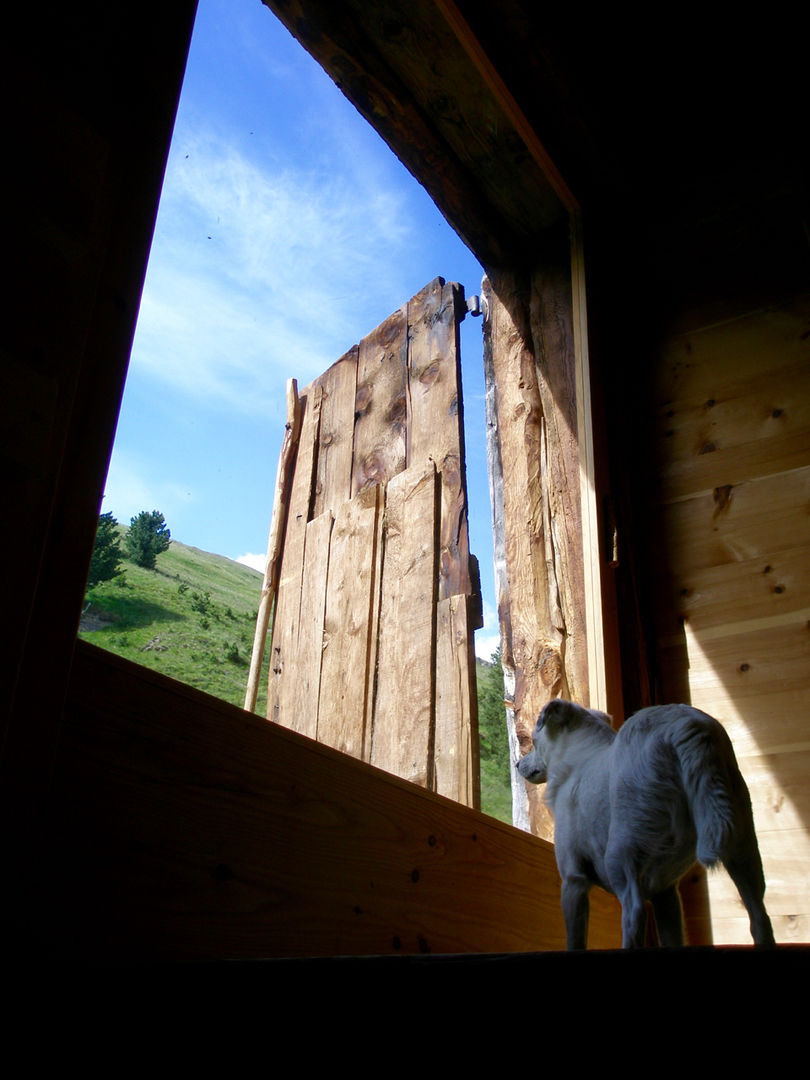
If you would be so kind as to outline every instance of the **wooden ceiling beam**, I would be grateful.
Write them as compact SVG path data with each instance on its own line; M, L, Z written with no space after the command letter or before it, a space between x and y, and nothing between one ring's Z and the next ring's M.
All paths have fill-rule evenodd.
M520 262L535 241L566 218L576 203L537 136L455 4L445 0L419 3L389 0L369 6L360 0L344 0L339 6L326 0L263 0L369 122L426 190L453 228L487 268Z

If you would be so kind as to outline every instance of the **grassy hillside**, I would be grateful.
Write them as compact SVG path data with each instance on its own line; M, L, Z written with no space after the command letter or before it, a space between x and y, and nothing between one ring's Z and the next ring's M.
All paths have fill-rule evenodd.
M88 589L79 637L148 668L154 669L242 708L244 700L262 581L260 573L228 559L173 541L169 549L158 556L156 570L147 570L124 558L121 576ZM482 807L486 813L511 822L511 799L506 752L501 666L476 661L481 739ZM269 654L266 650L256 709L260 715L265 715Z
M261 574L236 562L173 541L168 551L158 555L156 571L145 570L125 559L122 564L123 575L88 590L79 636L99 646L241 707L243 705L262 581ZM264 714L266 706L266 669L260 684L257 711Z

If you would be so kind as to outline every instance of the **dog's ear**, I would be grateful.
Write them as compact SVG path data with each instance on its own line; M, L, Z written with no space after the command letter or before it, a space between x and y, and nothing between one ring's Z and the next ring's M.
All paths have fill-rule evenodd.
M576 703L563 699L554 699L546 704L539 717L537 723L538 730L547 727L550 735L554 732L576 724L587 724L595 721L612 726L611 718L607 714L594 710L588 709Z
M578 707L572 703L563 699L553 699L546 704L540 714L537 723L540 728L547 727L551 730L564 727L574 716Z

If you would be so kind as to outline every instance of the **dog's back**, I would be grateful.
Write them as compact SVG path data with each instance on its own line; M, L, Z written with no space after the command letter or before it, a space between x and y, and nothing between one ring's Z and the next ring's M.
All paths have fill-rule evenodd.
M622 754L615 764L627 785L659 791L670 789L674 797L676 789L682 790L693 823L697 859L706 867L715 867L727 850L742 806L750 806L747 790L737 764L732 745L723 726L710 716L688 705L653 706L638 712L620 730L615 751Z
M629 719L619 732L612 749L611 774L611 831L606 862L611 884L626 906L623 892L632 876L635 898L655 899L656 895L671 889L696 859L709 868L723 863L734 881L751 916L752 935L758 944L773 944L772 928L762 902L765 884L756 838L750 796L725 729L712 717L686 704L645 708Z
M629 843L649 879L643 882L644 892L650 896L679 878L697 858L704 866L713 867L726 855L741 820L750 820L750 802L725 729L713 718L687 705L649 707L632 716L621 728L612 748L610 785L612 830L611 845L625 850Z

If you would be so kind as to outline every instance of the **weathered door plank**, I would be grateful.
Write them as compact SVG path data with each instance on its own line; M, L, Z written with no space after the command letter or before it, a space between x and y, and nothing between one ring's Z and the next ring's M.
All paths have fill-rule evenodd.
M290 713L284 725L314 739L317 735L319 698L320 694L326 588L329 570L330 542L333 525L332 513L328 510L309 522L307 526L302 580L297 649L295 661L295 678L288 679L284 700L291 702Z
M382 488L375 484L364 489L340 508L332 531L324 624L320 706L317 739L364 761L369 758L374 680L376 669L376 632L379 604L382 510Z
M427 788L434 784L431 758L433 739L435 602L436 570L437 475L432 462L425 467L410 468L388 482L386 505L386 534L379 627L379 675L374 724L371 763Z
M354 458L352 484L353 495L370 484L386 482L406 467L407 391L407 365L408 331L407 306L396 311L360 343L359 347L354 430Z
M477 704L474 684L475 670L473 639L468 608L470 601L466 595L459 594L438 601L436 620L436 711L434 750L436 790L457 801L476 808L480 808L480 785L477 730Z
M459 287L454 283L442 283L439 279L413 298L407 310L410 328L409 371L410 404L408 461L410 466L418 466L432 458L441 477L440 567L439 598L471 592L469 569L469 551L459 355L458 350L456 310L460 302Z
M316 380L322 391L322 399L315 486L312 516L317 517L328 509L334 514L342 503L350 498L353 454L353 427L357 374L357 345Z

